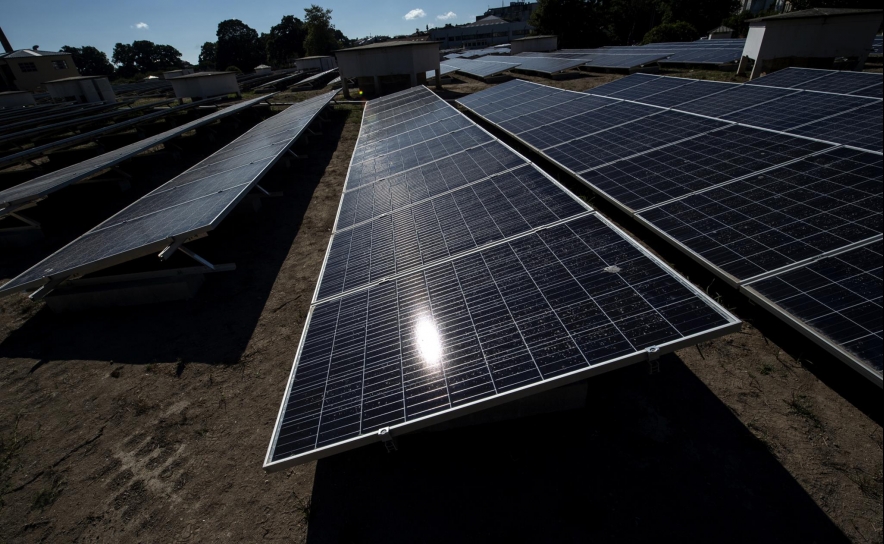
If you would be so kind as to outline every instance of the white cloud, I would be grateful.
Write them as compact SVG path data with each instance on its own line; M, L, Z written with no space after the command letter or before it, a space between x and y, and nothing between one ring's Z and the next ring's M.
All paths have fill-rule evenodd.
M437 14L436 19L441 20L449 20L456 19L457 17L456 13L450 11L443 15L438 15Z
M403 18L406 20L412 20L425 17L426 15L425 10L419 9L414 9L408 12Z
M143 22L139 22L132 26L132 28L140 29L141 30L145 30L149 29L149 25Z

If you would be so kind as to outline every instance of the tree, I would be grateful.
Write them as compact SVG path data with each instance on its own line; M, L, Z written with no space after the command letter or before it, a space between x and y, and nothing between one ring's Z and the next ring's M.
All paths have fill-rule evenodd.
M336 41L339 45L339 48L347 48L353 46L353 40L344 35L340 30L334 29L334 37Z
M61 47L62 52L70 53L75 64L80 74L86 76L107 76L112 75L114 71L114 67L110 62L105 53L92 46L84 46L80 48L68 46Z
M655 27L645 34L642 44L668 42L684 42L693 41L699 38L699 33L693 26L686 22L682 21L672 23L664 23Z
M204 68L215 69L217 57L216 52L216 42L205 42L201 47L201 49L198 60L198 65Z
M236 66L248 70L262 63L265 56L261 41L256 30L237 19L231 19L220 22L217 29L216 66Z
M266 41L266 56L271 65L288 65L292 59L304 56L304 43L307 33L306 27L303 21L291 15L282 16L281 22L271 28Z
M652 28L660 23L660 16L658 12L658 4L656 0L612 0L608 4L604 16L607 42L612 44L625 45L632 45L638 41Z
M723 20L733 14L739 6L739 0L662 0L659 5L663 23L676 23L682 21L689 24L701 32L705 32L721 25Z
M537 8L532 15L529 22L540 34L553 34L558 36L559 48L573 48L594 47L602 44L604 40L604 35L601 29L602 20L597 9L597 3L580 0L539 0Z
M326 55L336 48L337 44L334 38L334 28L331 22L331 18L332 10L323 8L317 5L311 5L311 7L305 9L305 21L307 30L307 34L304 43L304 48L307 56L320 55Z

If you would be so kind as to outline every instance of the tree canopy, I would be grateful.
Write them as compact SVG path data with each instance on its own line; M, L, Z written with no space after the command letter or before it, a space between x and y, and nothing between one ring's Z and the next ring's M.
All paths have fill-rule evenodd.
M293 15L285 15L280 23L271 27L266 44L266 56L271 65L279 66L288 64L292 59L304 56L304 44L307 34L307 29L305 23Z
M670 42L684 42L693 41L699 38L699 33L696 28L684 21L679 21L674 23L664 23L655 27L646 33L643 40L643 44Z
M131 77L139 72L143 73L182 67L181 53L171 45L158 44L145 40L138 40L130 44L115 43L112 58L113 63L117 65L116 74L126 77Z
M114 67L108 59L105 53L92 46L84 46L79 48L65 45L61 49L62 52L70 53L75 64L80 74L86 76L107 76L112 75L114 71Z
M307 34L304 43L305 54L309 56L318 55L326 55L340 47L335 37L335 31L334 27L331 23L331 18L332 10L323 8L317 5L312 5L308 8L305 8L305 21L307 29Z
M198 60L198 65L203 68L214 69L217 67L216 42L205 42L201 47L201 48Z
M265 56L263 44L256 30L237 19L229 19L219 23L217 28L216 67L236 66L245 71L249 71L256 66L263 63Z

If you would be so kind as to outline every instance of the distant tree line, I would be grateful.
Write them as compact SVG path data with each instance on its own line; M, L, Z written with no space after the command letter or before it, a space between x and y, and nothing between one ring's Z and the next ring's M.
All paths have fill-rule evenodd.
M740 0L539 0L539 7L532 15L530 23L539 34L557 34L561 48L591 48L606 45L627 45L673 41L692 41L723 24L732 28L740 35L744 36L748 30L748 20L758 16L775 14L771 12L754 15L749 12L738 13ZM818 7L876 8L880 6L868 0L790 0L791 9L796 10Z
M268 33L260 33L238 19L225 20L219 23L215 42L206 42L202 45L198 63L201 68L207 69L249 71L258 65L265 63L275 67L289 66L295 59L305 56L326 55L337 49L351 46L351 41L339 30L335 29L331 21L332 10L315 5L305 8L304 21L292 15L283 16L279 24L272 26Z

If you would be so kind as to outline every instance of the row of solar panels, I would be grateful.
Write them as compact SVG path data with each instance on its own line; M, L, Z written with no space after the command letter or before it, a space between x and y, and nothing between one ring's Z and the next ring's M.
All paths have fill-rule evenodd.
M881 75L789 69L752 84L734 85L636 74L582 94L516 80L460 99L459 103L541 153L727 281L757 299L788 322L880 385L882 377L881 267L882 197L882 99L861 96L863 90L877 87L880 96ZM840 89L844 94L804 90L824 83L827 90ZM795 88L776 87L791 82Z
M345 185L333 233L264 466L273 471L577 380L736 330L740 322L528 161L422 86L368 102Z
M50 290L69 278L77 277L129 260L167 249L173 251L188 241L211 231L255 185L328 104L337 92L331 91L296 104L257 125L220 150L158 188L0 287L0 295L36 288ZM52 191L125 158L176 135L178 131L163 134L41 178L14 189L3 197L10 205ZM241 109L254 104L263 97L235 107Z

